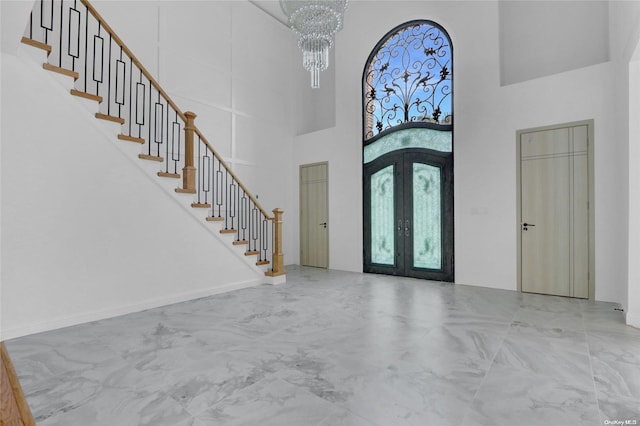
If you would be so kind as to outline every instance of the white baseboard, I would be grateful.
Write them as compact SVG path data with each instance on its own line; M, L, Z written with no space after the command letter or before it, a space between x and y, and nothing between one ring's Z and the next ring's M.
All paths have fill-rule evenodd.
M24 336L53 330L99 320L115 317L145 310L210 296L235 290L257 286L262 284L262 279L258 279L225 284L220 286L153 299L128 305L109 308L88 312L84 312L62 317L56 318L42 322L36 322L2 330L0 334L2 340L7 340Z

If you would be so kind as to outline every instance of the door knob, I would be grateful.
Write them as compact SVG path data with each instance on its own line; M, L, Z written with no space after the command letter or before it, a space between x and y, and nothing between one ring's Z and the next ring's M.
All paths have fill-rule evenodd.
M535 226L535 224L532 224L524 222L523 224L522 222L523 230L526 231L527 231L529 226Z
M327 226L327 222L322 222L324 223L320 223L319 225L324 227L326 230Z

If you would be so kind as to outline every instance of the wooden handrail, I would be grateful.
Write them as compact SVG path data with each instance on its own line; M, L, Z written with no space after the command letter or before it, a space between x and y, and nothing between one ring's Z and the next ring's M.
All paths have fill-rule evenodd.
M122 40L108 24L105 20L89 2L88 0L81 0L81 2L95 18L99 21L101 25L111 36L114 41L122 48L124 52L140 70L150 83L176 112L186 124L188 121L187 117L153 77L150 73L127 46ZM238 178L233 171L207 141L194 123L193 128L208 149L211 151L221 164L230 174L248 196L254 204L268 220L274 221L274 217L270 216L254 196Z
M35 422L21 387L16 373L4 343L0 341L0 424L13 425L35 426Z

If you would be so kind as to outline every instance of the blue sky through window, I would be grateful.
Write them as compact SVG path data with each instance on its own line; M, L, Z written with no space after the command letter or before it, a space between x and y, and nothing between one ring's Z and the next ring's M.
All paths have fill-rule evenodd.
M366 113L372 117L367 121L370 128L366 129L366 138L372 137L386 129L407 122L430 122L444 124L452 124L452 56L450 40L445 32L439 27L427 21L415 22L401 28L387 37L372 57L365 76L365 101Z

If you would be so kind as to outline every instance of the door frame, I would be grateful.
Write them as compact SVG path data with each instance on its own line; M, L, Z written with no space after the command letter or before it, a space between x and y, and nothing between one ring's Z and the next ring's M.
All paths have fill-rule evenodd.
M330 210L329 201L329 161L324 161L322 162L318 162L299 165L299 239L299 257L300 263L302 263L303 243L303 222L302 218L303 212L302 204L303 200L302 193L303 189L302 174L302 169L308 167L319 166L324 165L326 168L326 197L327 231L326 257L327 261L326 269L330 269L330 237L329 214Z
M588 164L588 192L589 202L588 206L589 226L589 241L588 245L589 273L589 279L588 286L589 296L588 300L595 300L595 209L594 186L594 119L584 120L540 127L516 130L516 216L515 225L517 240L517 291L522 293L522 236L521 232L522 216L521 170L521 138L523 134L541 131L553 130L569 128L580 126L587 126L587 134L588 142L587 146Z

